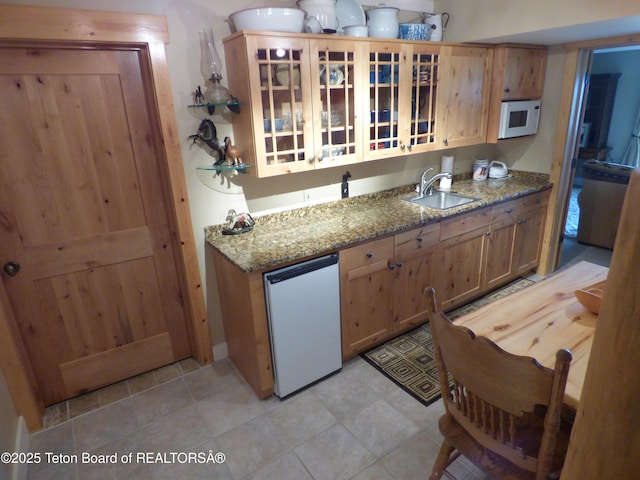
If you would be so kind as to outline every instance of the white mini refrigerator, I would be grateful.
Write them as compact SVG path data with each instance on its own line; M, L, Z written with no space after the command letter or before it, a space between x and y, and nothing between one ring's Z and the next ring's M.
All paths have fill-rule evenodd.
M318 380L340 369L342 365L341 342L338 254L333 254L290 266L264 274L265 293L267 306L275 384L274 389L276 395L281 398L285 397Z

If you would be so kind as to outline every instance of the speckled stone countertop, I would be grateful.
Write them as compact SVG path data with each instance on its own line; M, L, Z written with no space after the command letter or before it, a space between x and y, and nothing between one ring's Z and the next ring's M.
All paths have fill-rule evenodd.
M397 232L455 215L550 188L549 175L512 171L510 177L505 179L490 179L476 183L467 175L454 178L451 191L481 199L474 202L445 210L438 210L419 206L402 200L415 195L412 184L408 186L263 216L255 218L256 223L252 231L236 235L223 235L222 230L227 225L213 225L205 228L206 241L244 272L268 270L298 259L320 255L344 248L362 241Z

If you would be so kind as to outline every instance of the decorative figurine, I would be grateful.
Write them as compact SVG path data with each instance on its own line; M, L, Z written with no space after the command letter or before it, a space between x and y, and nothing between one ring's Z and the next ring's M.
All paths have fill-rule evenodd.
M225 137L225 157L229 165L240 165L243 163L240 157L241 153L238 147L234 145L231 145L231 141L229 137Z
M194 103L197 105L205 105L206 103L205 98L203 92L202 94L201 86L198 85L197 88L194 93Z
M204 119L200 124L196 133L187 137L193 140L193 143L203 142L203 143L217 154L218 160L213 164L217 166L224 162L225 158L225 153L217 137L217 131L213 122L208 119Z
M223 229L223 233L228 235L233 234L238 234L247 232L251 230L255 224L254 220L249 213L242 213L238 214L234 209L230 209L227 214L226 221L228 222L228 226Z

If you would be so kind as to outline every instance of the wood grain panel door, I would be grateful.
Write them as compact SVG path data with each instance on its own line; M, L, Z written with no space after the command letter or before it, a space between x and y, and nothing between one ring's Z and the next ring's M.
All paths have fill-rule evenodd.
M491 70L493 59L493 51L489 48L465 46L443 46L440 57L437 101L436 105L438 120L438 136L441 142L440 148L452 148L485 143L487 132L491 79Z
M143 48L112 49L28 48L18 46L0 48L0 260L20 265L19 271L3 272L3 280L45 404L53 403L191 355L186 315L181 292L170 215L170 200L163 186L163 164L158 146L162 140L154 121L154 102Z

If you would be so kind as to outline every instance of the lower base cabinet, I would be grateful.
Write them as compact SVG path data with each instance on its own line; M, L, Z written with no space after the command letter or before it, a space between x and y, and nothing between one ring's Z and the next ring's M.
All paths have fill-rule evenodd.
M503 285L536 267L539 263L541 242L549 192L541 192L494 206L480 209L432 224L340 251L342 339L344 360L425 322L428 306L424 292L427 287L435 287L438 308L448 311Z
M549 195L548 191L533 194L441 222L441 256L439 307L444 310L449 310L498 287L533 269L539 264L543 232Z
M425 294L425 289L435 286L438 245L440 232L440 224L438 223L395 235L394 240L395 245L394 252L395 269L394 278L394 322L393 333L397 334L418 326L426 321L429 307L428 298Z
M403 332L426 322L428 305L424 291L427 287L435 287L440 310L448 310L461 305L535 268L539 262L540 250L548 200L548 192L540 192L512 201L474 211L339 251L342 352L343 360L352 357ZM262 272L243 272L215 250L213 255L229 356L259 398L266 398L273 394L273 376Z
M490 220L490 208L485 208L442 221L441 228L438 276L438 283L436 287L436 298L439 309L448 310L480 295L483 287L483 277Z
M434 285L435 270L440 224L436 223L340 251L341 306L343 358L349 358L404 331L424 323L427 318L428 304L424 290Z
M349 358L390 337L393 330L393 258L394 240L392 236L343 250L339 253L340 275L342 353L344 359Z

